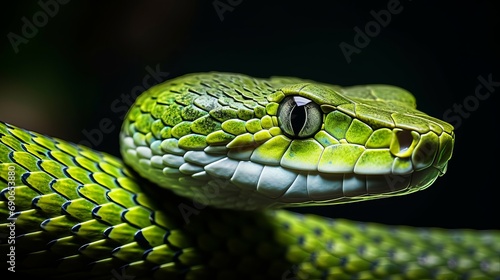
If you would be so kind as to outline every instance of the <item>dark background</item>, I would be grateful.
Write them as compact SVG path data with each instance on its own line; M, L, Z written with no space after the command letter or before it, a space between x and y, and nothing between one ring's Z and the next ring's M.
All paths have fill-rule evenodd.
M339 46L341 41L354 46L355 27L362 29L374 19L370 11L379 12L395 1L269 1L233 0L203 1L187 0L149 1L132 4L89 1L70 1L55 8L53 0L40 3L52 3L46 22L41 14L43 9L37 1L18 2L2 7L0 18L0 119L19 126L75 142L87 140L84 131L96 131L102 119L109 119L111 126L94 148L118 155L118 132L122 116L110 107L113 102L123 105L122 96L131 96L133 88L141 85L149 67L165 73L171 78L187 73L213 70L243 73L259 77L275 75L289 75L342 85L383 83L401 86L416 94L420 110L441 119L446 111L467 101L476 106L465 116L452 121L456 128L456 147L447 174L428 189L408 196L347 205L299 209L332 217L420 226L461 227L484 229L493 228L500 229L498 167L499 160L497 110L499 86L486 99L473 104L479 75L500 82L498 41L499 21L493 1L476 1L463 6L457 2L442 3L402 0L398 7L402 10L391 18L359 53L352 54L349 64ZM15 48L9 38L13 33L23 37L24 17L33 24L33 16L39 21L36 33ZM230 10L216 12L215 3L222 9L225 3Z

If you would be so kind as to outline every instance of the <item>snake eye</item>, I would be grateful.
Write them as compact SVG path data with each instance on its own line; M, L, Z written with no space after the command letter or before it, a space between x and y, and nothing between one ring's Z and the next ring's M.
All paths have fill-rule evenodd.
M279 106L277 114L280 127L286 135L292 138L305 138L311 136L317 132L321 127L323 119L322 112L319 105L308 99L300 96L286 96Z

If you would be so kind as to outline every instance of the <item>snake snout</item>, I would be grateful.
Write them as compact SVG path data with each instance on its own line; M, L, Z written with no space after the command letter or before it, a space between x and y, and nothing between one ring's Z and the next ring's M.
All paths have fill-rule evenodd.
M448 160L451 158L454 142L454 138L453 134L443 133L439 134L433 131L421 134L416 131L404 129L396 128L393 131L390 147L391 154L403 161L411 162L412 170L415 171L420 171L432 166L440 171L441 175L445 173Z

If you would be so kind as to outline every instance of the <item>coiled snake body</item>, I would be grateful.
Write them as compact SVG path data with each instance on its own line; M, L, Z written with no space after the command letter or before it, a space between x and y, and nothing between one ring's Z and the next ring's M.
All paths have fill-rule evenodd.
M308 205L344 203L405 194L426 188L445 172L453 150L454 136L452 125L417 111L414 97L403 89L385 85L342 87L294 78L282 77L259 79L237 74L217 73L201 73L182 76L153 87L138 97L125 119L120 137L121 150L124 161L104 153L5 124L0 122L0 231L2 255L7 257L7 271L55 278L132 279L500 279L500 233L496 231L426 229L365 223L297 214L276 208Z

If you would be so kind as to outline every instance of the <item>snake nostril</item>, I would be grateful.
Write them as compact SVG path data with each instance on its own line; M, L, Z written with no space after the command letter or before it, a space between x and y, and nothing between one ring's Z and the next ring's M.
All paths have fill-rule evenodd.
M403 130L396 133L397 140L399 143L399 147L400 153L403 152L407 151L410 148L413 141L413 136L412 136L410 131L406 130Z
M394 135L391 142L390 146L390 150L393 155L400 157L407 157L411 155L416 143L416 138L410 130L394 129Z

